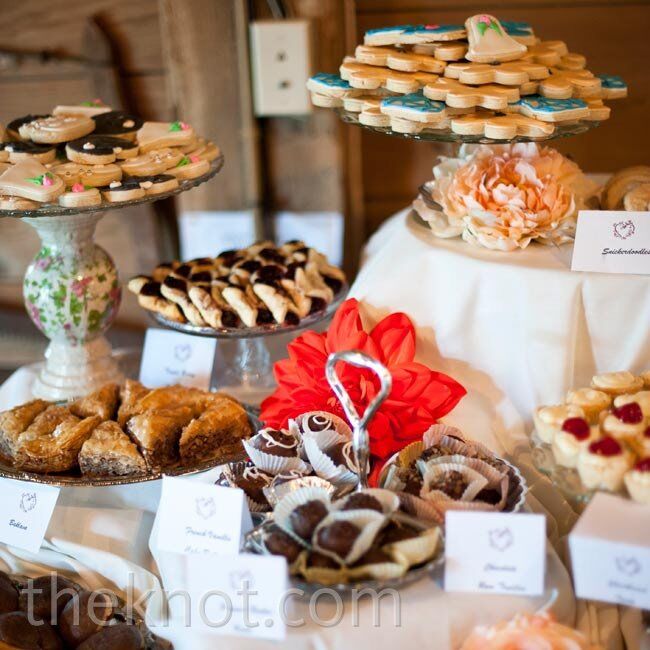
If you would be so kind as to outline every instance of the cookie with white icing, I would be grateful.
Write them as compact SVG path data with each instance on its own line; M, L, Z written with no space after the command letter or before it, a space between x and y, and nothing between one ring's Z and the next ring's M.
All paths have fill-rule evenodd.
M78 115L92 118L94 116L112 111L111 107L105 104L99 99L94 99L94 100L82 102L76 105L57 105L52 112L53 115Z
M191 143L195 138L195 133L193 128L188 124L182 121L177 121L173 122L145 122L137 132L136 139L140 147L141 152L145 153L152 150L161 148L185 145Z
M66 191L58 197L59 206L68 207L87 207L100 205L102 201L101 193L98 189L84 185L80 183L76 183L71 187L70 191Z
M364 44L369 45L379 46L394 45L422 44L449 41L454 41L465 38L467 34L465 26L456 24L423 24L418 25L402 25L385 27L368 30L364 36Z
M527 47L509 36L496 17L486 14L480 14L468 18L465 23L469 45L466 57L469 61L481 63L496 63L517 60L527 53Z
M19 132L22 139L30 140L37 143L52 144L56 144L66 142L86 135L92 132L95 128L95 124L92 119L84 116L58 115L34 120L19 127Z
M121 202L139 199L145 197L145 191L140 185L138 181L133 179L125 179L120 181L114 181L109 184L108 188L102 190L102 196L106 201L113 202Z
M559 122L570 121L588 118L590 111L589 107L585 101L577 98L561 99L556 99L539 95L532 95L521 98L519 101L513 103L508 106L508 111L517 112L529 117L546 122Z
M431 123L442 121L446 116L446 106L444 102L432 100L428 98L421 92L398 96L387 97L381 100L380 105L380 109L382 113L390 116L416 122Z
M115 181L120 181L122 177L122 171L119 166L113 163L105 165L84 165L72 162L52 165L50 169L54 174L62 178L67 187L71 187L76 183L80 183L86 186L93 187L104 187Z
M628 93L628 88L626 82L620 76L601 73L596 75L600 79L601 85L601 90L600 97L604 99L614 99L626 97Z
M27 141L12 141L3 143L0 147L0 161L8 161L14 164L26 159L33 159L43 164L52 163L56 157L56 148L48 144L39 144Z
M0 175L0 193L16 196L43 203L47 203L56 199L64 191L65 186L63 181L37 161L28 159L15 164Z
M182 157L180 161L173 167L167 170L167 173L176 177L179 181L184 180L188 180L200 177L207 173L210 169L210 162L195 155L187 155Z

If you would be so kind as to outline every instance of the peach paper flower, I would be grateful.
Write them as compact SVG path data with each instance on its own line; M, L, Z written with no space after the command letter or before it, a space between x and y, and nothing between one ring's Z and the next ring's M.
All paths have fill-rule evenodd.
M443 158L434 169L434 181L428 185L433 201L440 205L441 211L428 204L422 196L415 201L414 208L440 238L461 236L470 243L492 249L507 251L524 248L534 239L544 243L560 244L571 240L575 231L577 213L597 191L597 186L582 173L577 165L553 149L538 146L532 142L495 146L463 146L459 158Z

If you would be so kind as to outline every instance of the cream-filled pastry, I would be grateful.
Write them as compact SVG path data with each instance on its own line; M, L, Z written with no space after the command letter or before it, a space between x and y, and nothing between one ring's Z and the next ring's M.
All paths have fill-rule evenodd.
M590 426L589 422L584 418L569 418L563 423L561 428L555 435L552 442L552 450L556 461L559 465L570 468L575 468L577 463L580 452L600 437L600 430L598 426Z
M614 396L630 393L634 393L642 389L644 385L644 380L628 371L620 371L616 372L612 372L595 375L592 379L591 385L594 389L603 391Z
M610 407L612 400L611 396L602 391L587 387L569 391L567 395L566 402L579 407L583 409L585 416L590 423L594 423L598 422L600 413Z
M617 396L614 400L614 407L620 407L633 402L638 403L643 413L644 418L650 418L650 390L645 390L632 394L628 394Z
M630 402L621 406L613 408L609 414L605 416L602 422L602 428L605 433L619 440L626 440L641 435L645 429L645 419L640 405L636 402Z
M582 482L587 489L600 489L614 491L620 490L623 484L623 476L632 467L633 457L615 438L605 437L592 443L580 452L577 464L578 473Z
M650 505L650 456L637 462L633 468L625 474L624 479L625 485L629 494L634 501L648 505Z
M570 405L566 405L544 406L537 409L533 416L535 425L539 438L545 443L550 444L556 434L561 428L566 419L579 417L584 419L585 415L583 409L575 405Z

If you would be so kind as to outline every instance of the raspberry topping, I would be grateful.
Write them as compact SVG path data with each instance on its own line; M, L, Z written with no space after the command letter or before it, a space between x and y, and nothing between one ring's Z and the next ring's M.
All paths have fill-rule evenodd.
M647 457L643 459L638 461L634 467L635 470L643 472L650 472L650 457Z
M590 434L590 428L588 423L585 419L578 417L566 419L562 426L562 430L573 435L577 440L586 440Z
M613 438L607 437L592 443L589 447L589 451L594 454L602 456L614 456L622 453L622 446Z
M612 413L621 421L626 424L638 424L642 422L643 418L643 414L640 406L637 402L632 402L621 406L613 408Z

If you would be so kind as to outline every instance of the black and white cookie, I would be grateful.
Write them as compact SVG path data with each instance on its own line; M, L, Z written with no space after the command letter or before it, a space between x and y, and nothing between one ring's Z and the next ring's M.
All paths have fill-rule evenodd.
M138 182L130 179L125 179L121 181L114 181L109 184L108 188L102 190L102 195L105 200L111 202L120 202L133 200L141 198L145 196L145 190L141 188Z
M95 124L94 134L115 136L131 140L135 139L136 132L143 126L143 120L136 115L130 114L120 111L110 111L93 117Z
M118 137L93 134L68 142L66 146L66 154L68 159L74 162L85 164L109 164L113 162L117 159L125 159L134 157L138 155L138 146L134 143Z
M155 195L171 191L177 188L179 185L178 179L174 176L170 174L155 174L155 175L132 177L131 180L137 181L144 190L147 195Z
M19 133L20 127L35 120L43 119L51 116L49 115L35 115L29 114L13 120L7 124L6 129L8 135L12 138L16 140L22 139Z
M42 164L52 163L56 157L56 147L45 144L37 144L32 142L22 141L13 141L11 142L5 142L0 145L0 155L3 151L7 160L14 164L29 158L36 160Z
M148 276L139 275L131 279L128 284L128 289L138 297L138 303L146 310L161 314L165 319L182 323L187 322L178 306L161 295L161 284Z

